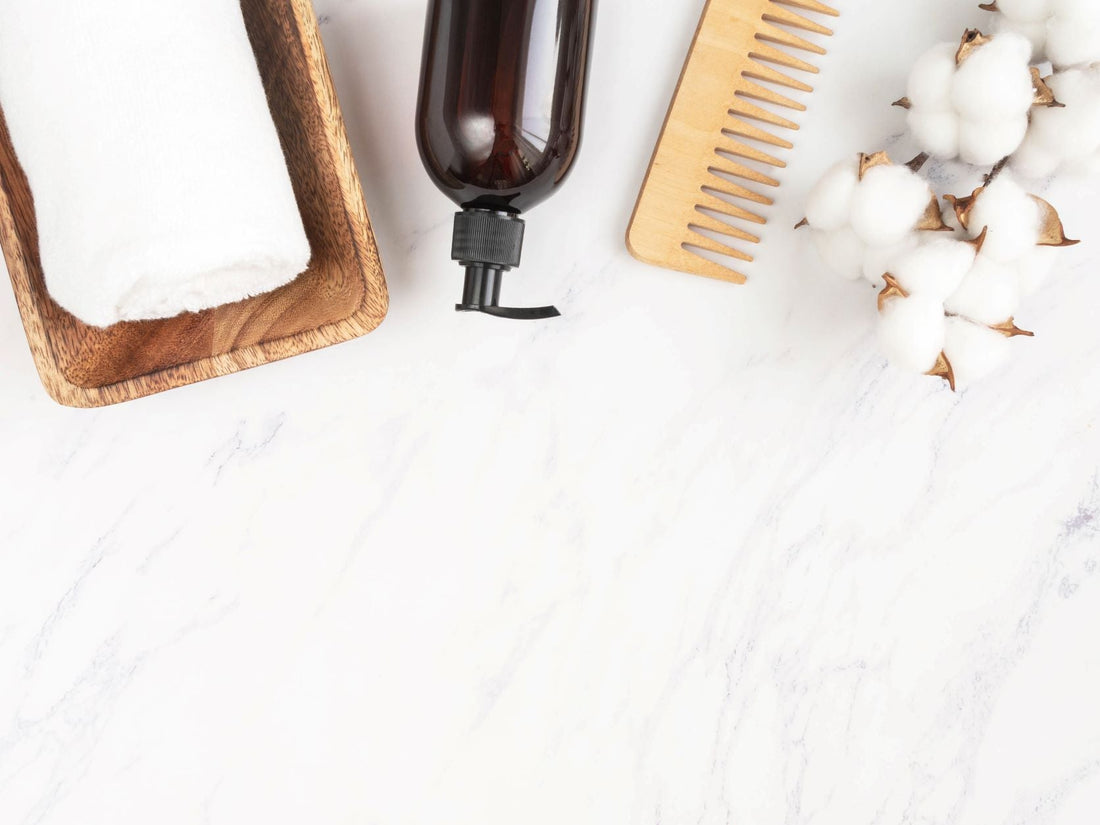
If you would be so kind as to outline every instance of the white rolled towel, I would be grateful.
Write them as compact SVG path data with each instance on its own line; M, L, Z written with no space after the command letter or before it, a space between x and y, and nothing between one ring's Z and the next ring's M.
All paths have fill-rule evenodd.
M48 291L59 304L86 323L104 327L119 321L170 317L239 300L277 288L307 269L310 252L285 161L246 32L239 0L0 0L0 99L17 156L26 173L34 200L43 270Z

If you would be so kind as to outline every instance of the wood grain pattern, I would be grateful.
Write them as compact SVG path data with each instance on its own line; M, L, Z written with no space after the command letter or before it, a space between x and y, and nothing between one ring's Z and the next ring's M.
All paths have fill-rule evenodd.
M813 88L788 72L816 73L817 68L790 52L825 54L822 48L794 32L799 31L831 36L831 30L803 15L801 10L836 17L837 11L817 0L708 0L636 206L627 237L628 248L637 259L663 267L743 284L746 276L717 261L735 259L751 263L752 257L743 247L761 242L752 226L767 223L760 209L773 203L765 191L780 184L766 169L786 166L773 152L792 148L792 144L776 133L799 128L796 123L778 114L775 109L805 110L804 105L775 90L777 86L809 93Z
M358 337L380 325L389 302L383 272L310 0L241 0L244 16L285 154L313 256L309 270L290 284L271 293L231 305L162 321L125 322L103 330L85 325L54 303L46 292L40 264L32 198L0 112L0 238L33 357L48 393L60 403L78 407L105 406L242 370Z

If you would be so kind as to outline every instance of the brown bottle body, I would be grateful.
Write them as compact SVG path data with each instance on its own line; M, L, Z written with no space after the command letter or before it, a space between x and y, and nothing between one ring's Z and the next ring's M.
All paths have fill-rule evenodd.
M580 142L595 0L431 0L428 14L417 121L417 143L425 166L439 188L462 207L523 213L549 196L564 180L571 167Z

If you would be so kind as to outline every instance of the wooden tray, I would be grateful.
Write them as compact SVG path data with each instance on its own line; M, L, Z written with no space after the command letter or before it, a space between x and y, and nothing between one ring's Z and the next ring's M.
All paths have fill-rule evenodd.
M383 273L310 0L240 0L313 253L309 270L294 282L274 292L239 303L163 321L126 322L101 330L81 323L49 298L43 281L32 200L24 173L16 160L0 110L0 239L32 353L47 392L61 404L78 407L106 406L259 365L358 337L378 327L387 312L388 300Z

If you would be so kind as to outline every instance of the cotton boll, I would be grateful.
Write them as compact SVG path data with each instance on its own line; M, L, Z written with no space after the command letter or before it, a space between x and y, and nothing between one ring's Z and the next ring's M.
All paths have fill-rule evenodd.
M927 183L907 167L891 165L884 154L871 156L862 156L859 162L846 161L835 166L826 173L811 192L807 206L807 222L813 230L813 242L828 268L845 278L855 280L862 276L878 287L892 257L917 245L916 229L934 196Z
M887 301L880 314L879 333L880 343L891 363L900 368L920 373L927 373L933 369L944 349L946 324L942 303L928 296L913 296L908 298L895 298Z
M1027 131L1028 113L1034 102L1033 80L1029 65L1032 47L1027 38L1013 31L1006 31L986 40L964 41L967 52L959 64L957 55L960 48L954 44L941 44L920 58L909 78L909 103L908 126L915 141L924 152L944 160L958 157L973 165L990 166L1011 154L1020 146Z
M970 244L950 238L934 238L921 244L907 254L896 257L889 271L904 290L913 296L926 296L941 303L956 291L974 265L976 253L974 247Z
M812 228L828 231L836 230L848 224L853 194L858 183L858 163L854 161L845 161L835 165L827 171L810 192L806 206L806 218Z
M895 244L883 246L868 246L865 251L862 268L862 274L864 279L873 285L881 287L883 283L883 276L893 271L895 261L917 247L919 243L916 233L910 233L901 241Z
M1063 108L1037 108L1032 111L1031 122L1026 139L1012 159L1012 167L1018 173L1029 178L1045 178L1065 168L1083 171L1091 169L1100 157L1100 68L1084 70L1070 70L1053 76L1047 82Z
M1019 116L996 120L962 120L959 127L959 158L969 164L979 166L990 166L1013 154L1021 145L1027 133L1029 121L1025 110Z
M843 278L854 281L860 279L866 246L850 227L843 227L834 231L813 230L813 239L817 252L829 270Z
M1095 24L1086 25L1076 20L1056 20L1049 24L1045 51L1048 58L1056 68L1063 68L1091 64L1100 58L1100 49L1097 42L1100 37L1100 27Z
M1011 358L1011 344L1008 338L994 330L974 324L961 318L948 318L945 325L945 337L944 352L953 369L957 389L962 390L983 379L1005 366Z
M959 155L959 134L960 126L957 114L953 111L929 111L919 108L913 108L908 112L907 123L913 138L921 150L938 159L953 159Z
M1028 38L1033 46L1033 56L1036 60L1049 59L1057 69L1086 65L1100 61L1100 5L1094 0L999 0L998 32L1012 31Z
M1094 0L999 0L998 32L1014 32L1029 39L1033 48L1032 55L1035 60L1049 59L1057 69L1088 65L1100 61L1100 5Z
M907 95L913 106L931 111L950 110L953 81L956 69L956 46L949 43L941 43L924 53L916 62L911 71L908 82Z
M1100 69L1083 70L1079 69L1056 74L1049 79L1048 84L1063 107L1046 108L1036 111L1036 123L1034 129L1048 145L1057 145L1061 150L1061 154L1068 160L1095 154L1100 144Z
M1033 110L1027 137L1012 159L1012 167L1019 175L1035 179L1049 177L1064 168L1085 171L1093 167L1100 157L1100 69L1072 70L1053 76L1048 82L1057 99L1065 108L1037 108Z
M1037 293L1045 286L1059 261L1061 250L1056 248L1044 247L1035 247L1017 263L1015 268L1017 276L1019 290L1022 296L1029 297Z
M952 90L952 103L957 112L968 119L993 120L1014 117L1027 112L1034 102L1033 80L1030 71L1031 44L1026 38L1013 32L1006 32L993 37L990 41L975 49L957 69Z
M949 314L962 316L980 324L997 325L1005 322L1015 315L1020 303L1019 279L1013 268L996 262L982 255L977 255L973 266L958 288L943 304Z
M914 229L925 212L932 197L928 184L905 166L878 166L868 170L857 187L852 201L851 224L857 235L868 245L883 246L899 243Z
M972 239L978 237L987 229L982 255L1000 263L1013 263L1027 255L1040 241L1042 217L1038 203L1008 174L1003 174L992 183L983 189L977 197L970 213L968 233Z
M1046 55L1056 68L1086 65L1100 60L1100 5L1094 0L1052 0L1050 17L1047 26Z

